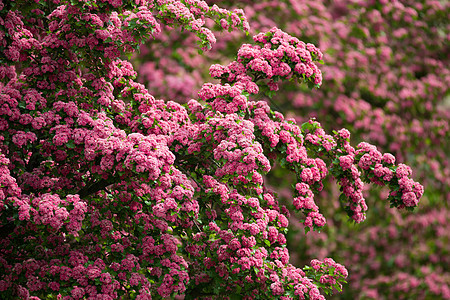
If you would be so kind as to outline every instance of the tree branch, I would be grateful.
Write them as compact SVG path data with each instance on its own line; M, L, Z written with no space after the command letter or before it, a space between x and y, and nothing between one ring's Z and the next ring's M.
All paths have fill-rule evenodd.
M116 182L114 177L112 178L106 179L102 179L90 185L85 187L82 189L77 193L80 197L80 198L84 198L99 191L104 189L108 186Z

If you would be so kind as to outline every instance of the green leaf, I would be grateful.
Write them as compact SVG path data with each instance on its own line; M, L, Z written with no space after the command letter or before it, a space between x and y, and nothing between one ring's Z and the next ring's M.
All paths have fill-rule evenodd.
M71 140L67 142L66 145L68 148L72 149L76 147L76 146L73 140Z

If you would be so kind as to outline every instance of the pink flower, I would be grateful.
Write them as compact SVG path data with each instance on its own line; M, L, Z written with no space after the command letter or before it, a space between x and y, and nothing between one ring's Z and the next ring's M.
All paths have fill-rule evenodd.
M75 285L74 289L72 289L71 293L73 298L76 299L80 299L84 296L85 292L84 288L83 288L76 286Z
M388 164L394 164L395 162L395 158L392 154L388 153L384 153L383 156L383 162L387 163Z
M100 281L105 284L108 284L112 282L112 279L110 274L108 273L102 273L100 276Z
M408 207L412 207L417 206L418 202L419 202L415 194L416 193L410 192L406 192L408 193L403 194L401 198L404 204Z
M410 167L408 166L403 164L399 164L396 170L396 174L397 178L408 177L411 175L412 171Z
M340 156L339 159L339 163L343 170L345 170L350 169L353 163L353 156L351 155L347 155L343 156Z
M100 269L96 267L92 267L94 268L89 268L87 272L87 274L90 279L94 279L99 277L102 274Z
M275 282L270 285L270 287L272 290L273 295L281 295L284 291L284 289L281 283L282 282Z

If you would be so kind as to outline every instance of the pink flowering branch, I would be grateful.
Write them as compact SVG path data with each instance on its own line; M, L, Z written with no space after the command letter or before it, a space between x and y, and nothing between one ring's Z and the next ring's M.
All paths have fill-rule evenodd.
M410 178L411 174L411 169L407 166L403 164L395 165L395 157L389 153L381 154L374 146L364 142L359 144L355 150L350 144L350 133L345 129L335 132L334 137L325 134L319 123L314 121L310 121L302 126L303 132L305 135L305 140L311 144L311 148L319 155L326 155L332 164L330 172L338 181L341 187L342 195L341 193L340 200L345 210L350 217L357 222L362 222L365 218L365 212L367 208L362 192L363 182L387 186L390 190L390 194L388 198L392 207L413 209L418 203L423 194L423 186L419 183L414 181Z

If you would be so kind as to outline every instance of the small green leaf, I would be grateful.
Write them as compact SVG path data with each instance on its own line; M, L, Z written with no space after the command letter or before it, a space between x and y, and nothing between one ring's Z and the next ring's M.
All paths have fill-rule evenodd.
M73 140L71 140L67 142L66 145L68 148L72 149L76 147L76 145L75 145Z

